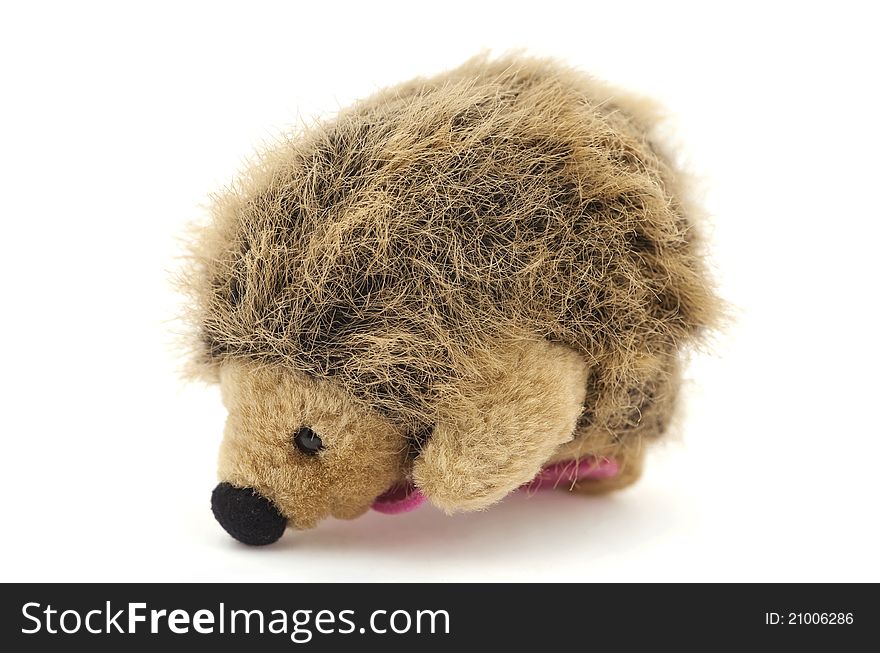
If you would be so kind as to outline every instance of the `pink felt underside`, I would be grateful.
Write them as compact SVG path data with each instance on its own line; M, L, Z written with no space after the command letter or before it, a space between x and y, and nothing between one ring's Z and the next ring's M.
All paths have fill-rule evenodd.
M619 466L614 459L588 457L577 461L573 460L560 462L544 467L533 480L522 487L530 491L544 489L569 486L577 481L587 479L599 480L614 477L619 471Z
M570 486L579 480L590 479L597 480L611 478L619 472L619 465L614 459L589 457L585 459L565 461L549 465L543 468L533 480L520 488L530 492L545 489ZM376 511L386 514L398 514L408 512L420 506L427 498L411 484L401 484L394 487L376 499L372 507Z
M399 485L394 487L376 499L372 506L373 509L381 513L388 514L398 514L408 512L417 508L427 499L421 491L415 488L411 485Z

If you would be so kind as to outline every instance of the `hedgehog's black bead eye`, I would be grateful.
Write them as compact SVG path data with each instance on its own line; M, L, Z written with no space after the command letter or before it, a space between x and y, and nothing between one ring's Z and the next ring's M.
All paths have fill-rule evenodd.
M307 455L314 455L324 448L320 437L310 428L306 427L301 427L294 435L294 442L299 451Z

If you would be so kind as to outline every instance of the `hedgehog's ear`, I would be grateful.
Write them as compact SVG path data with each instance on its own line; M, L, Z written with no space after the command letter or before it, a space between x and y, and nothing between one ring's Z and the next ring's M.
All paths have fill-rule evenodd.
M478 379L462 384L454 396L442 402L439 419L430 438L414 462L413 473L415 483L431 503L447 512L475 510L485 508L534 478L558 447L572 438L584 401L588 368L583 359L570 348L542 341L513 344L495 352L485 374Z

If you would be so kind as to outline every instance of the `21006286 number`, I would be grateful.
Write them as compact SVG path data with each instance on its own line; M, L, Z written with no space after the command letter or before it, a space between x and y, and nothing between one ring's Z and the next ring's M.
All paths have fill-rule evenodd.
M775 625L779 624L786 625L850 625L854 623L854 615L850 612L845 613L843 612L832 613L822 612L791 612L787 613L765 612L765 623L769 625Z

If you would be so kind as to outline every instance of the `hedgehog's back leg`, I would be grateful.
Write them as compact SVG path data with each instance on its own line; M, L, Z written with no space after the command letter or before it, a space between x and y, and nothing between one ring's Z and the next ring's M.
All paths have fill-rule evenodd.
M584 494L601 494L625 487L635 482L641 475L647 447L666 433L676 410L680 384L680 361L674 353L659 355L647 367L655 370L647 374L636 384L621 388L614 387L597 390L595 398L596 404L589 412L590 419L582 419L572 441L559 448L551 462L592 457L613 459L617 464L619 473L607 478L586 478L561 488Z
M481 509L497 501L535 476L560 445L571 440L583 407L588 369L584 358L569 348L541 340L513 344L492 352L477 379L464 380L444 396L432 436L414 464L414 480L431 502L447 512Z

